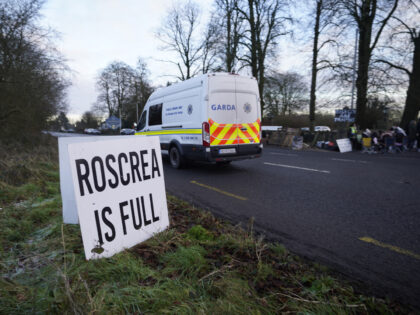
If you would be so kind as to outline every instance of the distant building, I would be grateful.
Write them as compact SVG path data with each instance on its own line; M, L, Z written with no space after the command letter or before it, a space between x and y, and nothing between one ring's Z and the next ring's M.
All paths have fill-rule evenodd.
M101 125L101 129L104 130L116 130L120 129L120 119L115 116L110 116L109 118L105 120L105 122Z

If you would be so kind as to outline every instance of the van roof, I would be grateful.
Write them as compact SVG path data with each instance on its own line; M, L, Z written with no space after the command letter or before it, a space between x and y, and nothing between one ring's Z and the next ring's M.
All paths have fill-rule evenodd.
M175 83L169 86L165 87L158 88L155 92L153 92L148 101L152 101L155 99L163 96L169 94L199 86L203 83L203 79L213 76L238 76L240 74L235 74L224 72L219 72L215 73L208 73L196 76L187 80ZM253 77L240 75L242 77L253 79L256 79Z

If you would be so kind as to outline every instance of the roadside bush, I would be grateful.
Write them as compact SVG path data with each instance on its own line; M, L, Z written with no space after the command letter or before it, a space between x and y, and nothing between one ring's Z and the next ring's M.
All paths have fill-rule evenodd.
M17 0L13 1L2 1L0 15L0 41L1 69L0 76L1 80L0 91L0 139L4 142L11 143L15 142L32 143L46 126L48 119L57 114L59 110L64 110L66 106L64 102L66 89L69 83L65 77L67 71L67 67L58 51L52 44L53 33L39 24L40 12L44 1L38 0Z

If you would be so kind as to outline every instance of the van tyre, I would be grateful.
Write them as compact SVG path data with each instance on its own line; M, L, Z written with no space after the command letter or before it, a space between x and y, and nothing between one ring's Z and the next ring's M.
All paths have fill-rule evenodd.
M181 155L180 151L177 146L172 146L170 149L169 154L169 158L171 166L176 169L179 169L185 166L185 158Z

